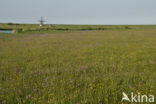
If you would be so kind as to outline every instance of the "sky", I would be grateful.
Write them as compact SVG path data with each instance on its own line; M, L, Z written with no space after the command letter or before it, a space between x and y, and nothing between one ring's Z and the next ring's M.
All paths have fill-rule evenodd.
M37 23L42 15L47 24L96 24L109 25L140 24L156 24L156 0L0 0L0 23L6 23L10 22L17 23Z

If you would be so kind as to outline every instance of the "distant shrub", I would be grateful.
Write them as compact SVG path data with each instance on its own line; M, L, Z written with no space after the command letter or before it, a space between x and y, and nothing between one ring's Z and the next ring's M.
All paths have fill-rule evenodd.
M84 28L80 29L78 30L88 30Z
M6 24L9 25L14 25L18 26L20 24L10 23Z
M127 26L125 26L125 29L129 29L129 27Z
M67 28L64 30L68 30L67 31L71 29Z
M97 28L97 30L104 30L104 28Z
M18 26L20 24L14 24Z
M94 29L89 27L87 30L94 30Z
M14 25L14 23L8 23L8 25Z
M68 30L68 28L58 28L55 30Z
M18 33L23 31L23 29L16 29L15 28L14 33Z

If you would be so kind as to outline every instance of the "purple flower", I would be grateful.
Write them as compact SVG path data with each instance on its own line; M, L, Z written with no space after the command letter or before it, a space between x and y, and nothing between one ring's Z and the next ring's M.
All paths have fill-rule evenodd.
M21 71L20 70L19 68L16 68L16 71L17 73Z
M30 94L26 96L26 99L30 99L31 98L31 94Z

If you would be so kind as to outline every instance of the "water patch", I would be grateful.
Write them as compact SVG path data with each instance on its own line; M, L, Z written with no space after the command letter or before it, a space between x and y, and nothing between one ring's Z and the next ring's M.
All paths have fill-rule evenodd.
M13 33L13 30L0 30L0 33L5 33L9 34Z

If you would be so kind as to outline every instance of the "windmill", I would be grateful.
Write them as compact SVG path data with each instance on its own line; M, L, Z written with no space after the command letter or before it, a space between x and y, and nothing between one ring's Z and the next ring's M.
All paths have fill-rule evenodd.
M41 15L41 20L39 20L40 24L40 26L43 26L43 23L47 21L44 21L42 16Z

